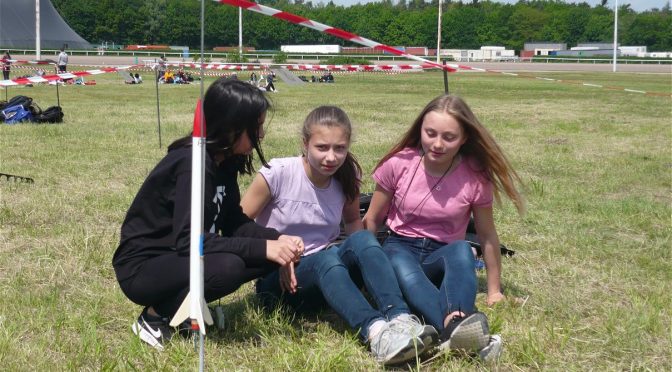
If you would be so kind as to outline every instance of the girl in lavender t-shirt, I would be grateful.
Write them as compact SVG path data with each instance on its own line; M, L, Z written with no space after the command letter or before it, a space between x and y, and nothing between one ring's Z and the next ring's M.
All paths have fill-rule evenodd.
M362 341L369 343L376 360L384 364L394 364L413 359L429 347L439 335L433 327L421 325L417 317L411 315L402 295L390 262L372 233L364 229L359 213L359 178L361 168L349 151L351 135L351 124L345 112L334 106L322 106L312 111L305 120L303 128L303 156L271 160L269 168L262 168L241 200L243 211L261 225L274 228L284 234L293 234L302 238L306 249L299 263L282 267L257 282L257 292L266 299L279 299L296 309L310 309L325 300L352 328L359 331ZM362 281L378 306L372 307L359 290ZM338 243L341 219L344 223L347 240Z
M441 332L441 349L464 349L478 352L483 359L490 360L497 358L501 350L501 339L498 335L490 336L487 318L475 308L477 283L471 246L464 239L469 220L472 215L483 251L487 275L487 304L493 304L504 299L501 289L501 258L492 209L493 196L503 191L522 212L523 202L515 186L519 178L494 140L463 100L455 96L443 95L430 102L419 115L405 135L377 165L372 175L377 185L363 224L373 232L385 221L392 232L382 246L395 270L402 291L409 304L423 316L425 320Z

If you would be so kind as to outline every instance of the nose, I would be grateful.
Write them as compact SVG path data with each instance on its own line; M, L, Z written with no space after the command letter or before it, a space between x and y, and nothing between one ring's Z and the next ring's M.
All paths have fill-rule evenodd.
M332 162L336 160L335 152L333 150L329 150L326 155L326 159L328 162Z

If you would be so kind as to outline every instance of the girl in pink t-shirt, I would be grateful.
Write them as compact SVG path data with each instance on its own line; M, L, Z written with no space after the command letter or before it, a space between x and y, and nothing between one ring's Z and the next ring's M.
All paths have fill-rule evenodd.
M303 128L303 156L290 158L275 159L269 163L270 167L262 169L253 181L241 201L243 211L261 225L274 228L284 234L292 233L303 238L306 248L299 263L286 265L257 281L257 292L265 299L279 299L298 310L313 309L324 301L354 329L359 331L362 341L369 344L376 360L383 364L394 364L414 359L434 342L439 333L431 326L424 326L411 312L404 300L389 260L374 235L363 227L359 212L359 176L362 170L349 150L351 139L351 124L345 112L335 106L321 106L312 111L305 120ZM362 283L378 306L372 307L359 289ZM338 241L339 226L343 220L348 237L343 241Z
M408 303L441 333L441 348L476 350L482 358L488 360L497 358L501 350L501 338L497 335L490 336L486 316L475 309L477 282L471 246L464 239L469 220L472 215L483 252L487 275L487 304L491 305L504 299L501 289L501 257L492 208L493 194L498 200L500 192L504 192L522 213L523 201L515 186L519 178L492 137L463 100L455 96L443 95L432 100L423 110L403 137L377 165L373 175L376 185L369 209L364 218L365 227L373 232L385 221L392 233L382 245L395 270L402 291Z

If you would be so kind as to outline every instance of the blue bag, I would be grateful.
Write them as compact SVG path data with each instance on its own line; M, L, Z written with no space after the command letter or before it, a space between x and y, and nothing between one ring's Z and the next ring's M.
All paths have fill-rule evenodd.
M28 110L22 105L17 105L6 108L1 111L3 117L6 124L15 124L24 121L32 121L32 113Z

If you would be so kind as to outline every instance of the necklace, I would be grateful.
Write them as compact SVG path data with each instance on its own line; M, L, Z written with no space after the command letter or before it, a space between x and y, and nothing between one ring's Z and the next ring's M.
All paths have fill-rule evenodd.
M412 216L414 212L428 200L432 193L435 189L440 190L439 185L444 178L447 174L452 168L458 155L457 153L452 159L449 166L443 173L417 205L413 208L411 212L406 215ZM405 192L400 201L399 206L395 203L394 205L397 211L400 211L400 207L404 205L406 197L418 170L418 169L424 158L424 152L423 152L417 165L416 166ZM406 223L410 222L407 219Z

